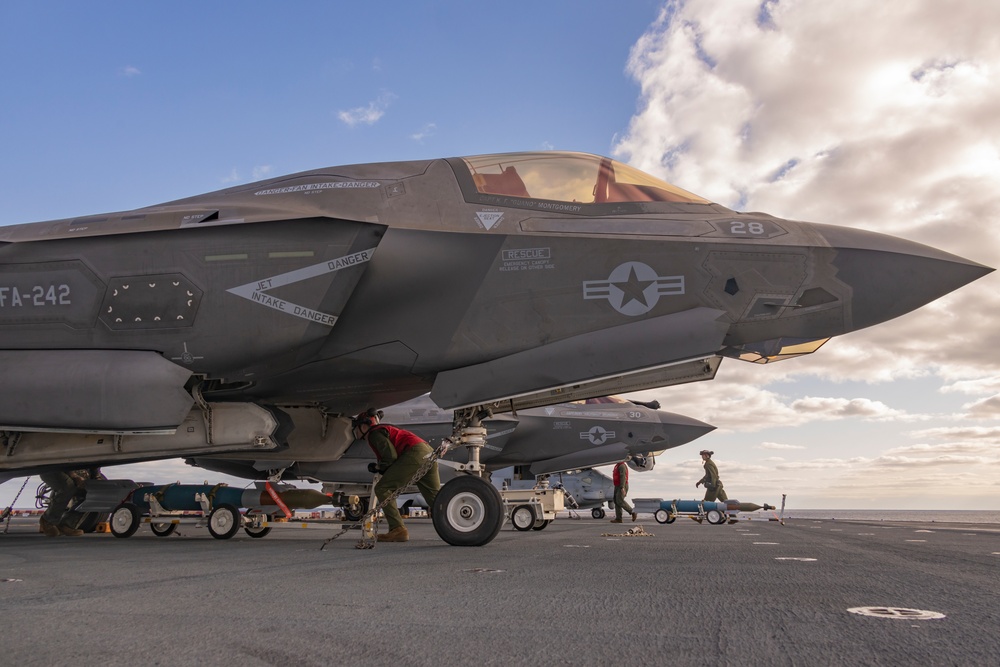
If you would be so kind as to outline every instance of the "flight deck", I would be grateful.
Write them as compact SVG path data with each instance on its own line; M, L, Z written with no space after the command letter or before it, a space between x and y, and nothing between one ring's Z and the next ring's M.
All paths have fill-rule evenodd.
M178 533L162 539L143 526L129 541L103 534L52 538L37 533L37 520L13 519L9 535L0 535L0 583L5 661L9 664L61 664L70 655L76 665L207 664L273 665L386 664L431 665L465 664L506 665L540 661L550 664L718 665L999 664L1000 525L831 521L788 519L784 525L767 521L714 526L681 519L667 527L642 514L637 523L612 524L605 520L559 518L543 531L516 532L508 523L488 546L452 548L440 539L428 519L409 520L410 542L357 551L351 532L321 550L323 531L288 531L260 541L240 533L228 541L214 540L206 531L178 527ZM625 537L626 530L641 525L652 537Z

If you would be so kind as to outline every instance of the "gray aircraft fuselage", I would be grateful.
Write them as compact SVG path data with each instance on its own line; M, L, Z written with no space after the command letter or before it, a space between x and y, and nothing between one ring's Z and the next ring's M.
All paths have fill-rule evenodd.
M484 421L488 434L480 458L489 471L512 466L529 466L531 476L612 464L634 455L640 463L629 462L634 470L651 470L657 454L690 442L714 430L713 426L691 418L612 397L522 410L515 415L499 414ZM275 452L264 452L251 459L244 452L187 459L193 465L248 479L265 479L272 470L285 468L284 478L357 484L370 484L372 476L367 465L376 460L372 450L364 441L357 441L335 460L318 460L312 451L300 451L293 447ZM452 436L452 412L439 409L427 395L384 409L384 422L409 430L436 446L443 439ZM460 447L449 451L445 458L460 463L468 463L468 451ZM442 467L442 476L448 479L448 468Z
M344 415L403 401L427 392L442 409L491 404L496 412L712 378L723 356L763 362L813 351L827 338L895 318L988 273L991 269L930 247L866 231L728 210L605 157L551 152L340 166L285 176L136 210L0 228L0 363L6 384L0 399L1 475L8 477L54 466L122 462L239 450L276 450L293 438L328 445L328 457L344 453L350 438Z

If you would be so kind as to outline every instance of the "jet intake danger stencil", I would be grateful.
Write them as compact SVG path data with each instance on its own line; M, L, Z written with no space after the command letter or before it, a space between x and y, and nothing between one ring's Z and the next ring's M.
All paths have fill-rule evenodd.
M331 273L369 261L375 253L375 247L349 255L249 283L226 290L231 293L276 310L317 323L332 327L338 319L336 315L310 309L267 294L266 291Z
M630 261L617 266L610 274L607 280L583 281L583 296L584 300L599 299L606 299L617 312L627 316L643 315L653 309L661 296L674 295L683 295L685 291L685 276L659 276L655 270L643 262Z

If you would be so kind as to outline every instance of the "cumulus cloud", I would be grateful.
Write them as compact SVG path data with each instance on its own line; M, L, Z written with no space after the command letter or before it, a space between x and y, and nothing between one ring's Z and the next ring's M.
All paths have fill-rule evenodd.
M930 0L877 5L857 0L821 5L800 0L764 3L754 0L720 2L670 2L631 53L627 70L641 86L640 108L615 146L614 155L694 192L739 210L762 210L781 216L883 231L933 245L992 266L1000 266L1000 236L989 232L987 221L1000 219L1000 97L1000 88L990 83L1000 77L1000 44L985 26L1000 24L1000 4L963 0L945 4ZM935 373L962 380L1000 371L1000 353L992 342L996 326L992 313L1000 311L1000 277L994 274L901 319L834 341L810 359L809 372L835 379L856 377L889 381Z
M136 67L130 65L124 67L120 70L122 75L128 77L132 77L139 76L142 72Z
M252 171L252 181L261 180L267 178L271 174L272 170L272 165L260 165L254 167Z
M848 399L840 398L807 397L793 401L791 405L792 409L803 413L828 419L849 418L859 418L878 421L910 420L927 418L923 416L908 414L904 411L890 408L881 402L863 398Z
M1000 418L1000 394L964 405L963 407L967 412L965 416L975 419L993 419Z
M358 107L348 110L340 110L337 115L339 119L350 127L354 127L360 125L372 125L382 118L388 107L395 98L393 94L384 91L377 99L364 106Z

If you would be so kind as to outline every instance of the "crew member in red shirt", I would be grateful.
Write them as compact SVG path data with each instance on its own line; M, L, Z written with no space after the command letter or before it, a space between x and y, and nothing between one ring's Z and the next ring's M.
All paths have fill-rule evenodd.
M615 465L613 473L614 490L614 502L616 518L610 521L613 523L622 523L623 510L631 515L633 523L637 520L637 515L632 506L627 503L626 498L628 491L628 468L626 460Z
M375 469L383 475L375 488L376 497L383 499L410 482L413 476L429 456L433 454L433 449L416 434L387 424L380 424L378 415L368 411L358 415L353 421L354 435L359 440L366 440L378 459ZM388 532L377 536L379 542L408 542L408 532L395 502L391 502L383 509L389 528ZM441 485L436 460L425 474L414 483L431 509Z

